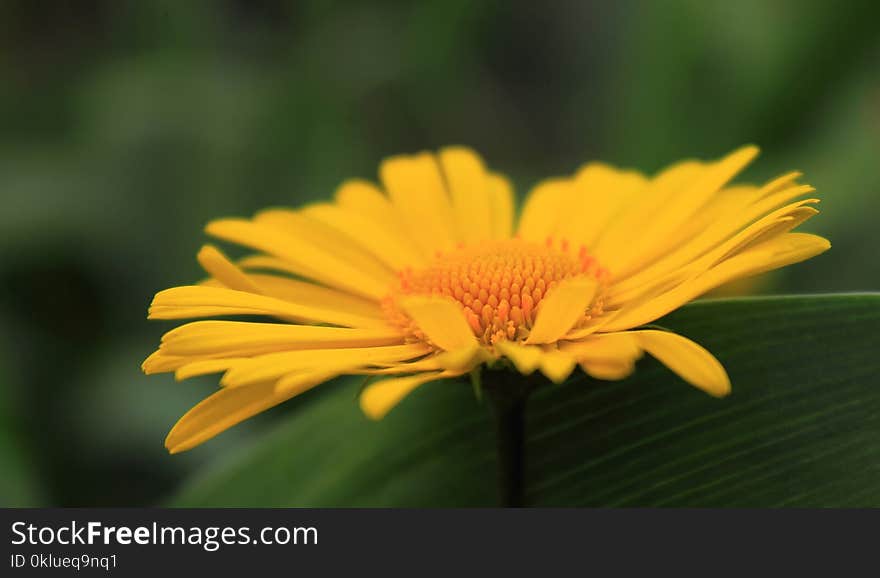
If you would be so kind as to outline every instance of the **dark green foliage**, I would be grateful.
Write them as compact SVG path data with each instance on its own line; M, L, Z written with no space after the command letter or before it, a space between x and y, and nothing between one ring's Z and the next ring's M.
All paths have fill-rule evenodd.
M705 345L724 363L733 381L733 394L721 401L694 390L653 360L641 361L634 377L615 384L577 377L562 386L548 385L535 391L527 408L526 503L546 506L880 506L880 294L716 300L692 304L664 318L660 323ZM487 407L475 401L470 385L463 381L429 384L418 390L378 424L360 415L354 399L358 383L341 383L302 406L272 433L188 484L172 503L179 506L458 506L496 505L497 499L493 427Z

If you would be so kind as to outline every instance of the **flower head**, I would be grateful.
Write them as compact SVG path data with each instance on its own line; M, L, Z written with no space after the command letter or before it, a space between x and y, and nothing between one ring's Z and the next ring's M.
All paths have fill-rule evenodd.
M170 432L165 444L172 453L189 449L239 422L337 376L347 374L376 376L361 394L361 407L368 416L379 419L420 384L469 373L482 364L509 365L525 375L538 371L554 382L562 382L578 367L597 379L614 380L628 376L645 351L690 383L716 397L728 394L731 385L723 366L703 347L677 334L644 326L717 286L816 256L830 247L827 239L791 230L815 214L815 198L801 198L813 191L792 172L760 186L728 184L758 153L748 146L714 162L682 161L651 177L597 163L586 164L572 176L548 179L533 187L516 221L513 194L508 179L487 169L475 152L455 146L438 152L391 158L380 166L381 187L362 181L348 181L339 188L333 202L314 204L298 210L267 210L250 219L221 219L206 226L209 235L258 251L234 262L210 244L197 257L210 278L198 284L159 291L150 307L149 318L174 319L245 315L265 316L266 321L204 320L188 323L166 333L158 350L142 364L147 373L174 371L177 378L222 372L221 389L190 410Z

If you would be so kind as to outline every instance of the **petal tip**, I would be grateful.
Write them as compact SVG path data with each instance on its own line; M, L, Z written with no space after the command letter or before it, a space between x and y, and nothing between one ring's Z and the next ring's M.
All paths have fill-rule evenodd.
M362 412L367 418L373 421L380 421L387 413L392 408L385 409L376 407L375 405L366 400L364 395L360 396L359 405Z
M170 455L178 454L190 448L176 440L174 435L177 428L176 424L168 433L164 442L164 446Z
M760 154L761 150L759 146L753 143L750 143L745 145L738 149L737 154L740 154L747 158L751 161Z

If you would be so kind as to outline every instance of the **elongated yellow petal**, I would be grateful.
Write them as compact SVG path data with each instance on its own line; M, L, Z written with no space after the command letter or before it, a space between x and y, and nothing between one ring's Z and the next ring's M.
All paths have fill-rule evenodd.
M253 218L253 223L275 229L295 239L304 245L313 247L321 252L328 252L341 263L355 268L363 273L383 282L387 282L393 279L393 271L366 248L361 240L309 216L310 205L297 210L277 208L259 211Z
M350 372L353 366L345 365L334 367L333 363L316 369L287 375L279 379L275 384L274 391L275 395L295 396L300 394L342 374Z
M641 347L690 384L716 397L721 397L729 394L731 385L726 372L723 367L714 356L703 347L684 337L673 333L653 330L642 330L635 333Z
M784 212L777 209L788 202L814 190L812 186L795 184L778 190L775 187L786 179L776 179L758 189L747 186L730 187L719 192L695 218L691 219L688 225L680 228L678 235L671 238L660 259L656 260L661 263L669 261L670 256L686 261L705 252L744 228L763 218L774 218ZM636 269L639 275L658 266L651 258L642 260L643 265ZM629 272L618 271L615 278L619 280L629 276Z
M240 387L294 373L308 370L333 369L339 374L358 367L384 363L397 362L422 356L431 351L430 347L421 343L403 345L355 348L345 348L287 351L264 354L250 359L229 370L221 380L221 385L229 387Z
M401 307L433 344L445 350L450 351L469 348L477 345L476 338L465 317L459 305L450 299L430 297L409 297L401 300Z
M589 320L582 325L570 331L564 335L562 339L569 341L579 341L598 333L619 315L620 311L607 312L600 316Z
M205 399L195 406L181 418L168 434L164 444L171 454L178 453L195 447L234 425L293 397L297 392L276 393L274 381L242 388L222 389ZM326 379L325 374L315 374L313 379L317 384Z
M229 321L217 320L208 320L189 323L176 328L165 334L162 339L162 350L171 355L194 356L234 351L260 353L283 349L322 349L352 347L367 347L399 344L403 343L403 337L396 329L368 329Z
M382 419L387 413L408 395L418 387L427 383L456 375L454 372L434 372L410 376L384 379L370 384L362 391L360 398L360 406L365 415L374 420Z
M761 190L761 193L756 201L760 200L762 198L776 193L781 190L789 188L797 180L804 175L799 171L790 171L765 183Z
M738 253L740 253L752 247L758 246L769 240L781 237L807 220L818 214L820 212L812 207L802 206L792 210L783 217L781 217L769 226L734 245L721 257L714 261L713 265ZM721 252L712 254L713 259ZM804 202L811 202L812 200Z
M571 355L580 361L587 360L605 361L620 360L631 360L638 359L641 355L642 351L634 334L630 332L622 332L618 333L605 333L592 335L580 341L567 341L559 344L559 349Z
M492 220L488 174L480 157L470 149L463 147L449 147L440 151L439 158L448 189L457 226L458 238L466 242L477 242L491 238L492 228Z
M468 372L478 365L497 358L484 347L478 346L451 351L444 351L415 360L406 360L399 362L378 363L374 364L380 369L367 368L364 373L369 375L408 374L442 370L447 370L461 372Z
M787 233L751 248L721 263L708 271L661 294L645 296L627 305L608 323L603 327L603 331L612 332L636 327L653 321L710 290L732 280L760 273L808 259L830 249L830 244L826 239L814 235L799 233Z
M768 215L742 230L708 252L662 274L652 275L650 271L645 271L621 283L613 285L606 296L605 303L607 307L614 308L645 295L658 293L669 289L710 269L724 259L774 237L781 236L819 212L803 204L818 202L814 199L807 199L785 207Z
M183 365L192 361L189 357L170 355L158 349L145 359L141 366L142 371L147 375L167 372L175 370Z
M239 363L243 362L248 358L238 357L225 357L220 359L203 359L190 362L178 368L175 372L175 379L181 381L196 376L224 372Z
M287 352L261 355L232 363L220 380L220 386L229 389L246 388L265 381L275 380L278 392L290 386L290 379L296 384L300 382L301 376L319 372L327 375L359 374L372 365L368 354L351 352L344 350L332 350L338 355L328 356L325 350L319 350L322 354L308 360L299 355L305 352ZM389 363L394 358L390 356L386 359Z
M815 211L802 212L803 205L817 203L819 199L806 199L769 212L774 205L809 191L813 187L799 186L783 192L765 204L758 203L743 209L728 209L732 216L721 216L701 233L682 240L680 249L670 251L662 258L627 278L616 276L607 301L609 305L625 302L633 293L637 294L640 288L661 282L665 278L675 275L680 268L685 267L694 270L699 267L708 268L726 255L751 242L788 216L798 217L790 222L790 229L814 215Z
M717 162L705 165L695 165L696 170L680 171L687 180L681 181L674 179L667 180L663 177L673 175L675 171L668 171L656 179L653 191L646 199L641 199L635 210L639 217L636 221L625 221L617 229L618 235L603 239L596 251L605 264L616 274L623 274L636 263L643 262L663 253L665 239L672 235L709 201L723 185L740 171L757 155L758 149L752 145L740 149ZM627 240L626 228L638 229L640 234Z
M448 195L445 189L440 169L434 155L426 153L412 156L400 156L385 160L380 167L380 176L392 202L403 219L411 236L427 255L431 255L452 245L456 237L452 211Z
M263 293L268 296L303 305L324 309L336 310L355 315L379 319L387 319L378 302L355 295L308 282L272 274L256 273L249 272L248 276L254 283L258 284ZM245 259L249 265L257 259ZM269 256L264 259L274 259Z
M509 180L504 176L493 172L489 177L488 186L489 184L491 218L492 222L492 239L508 239L512 236L514 216L514 197L513 188Z
M232 289L260 294L261 290L257 286L251 279L215 247L211 245L204 245L197 255L197 258L200 264L207 273L219 281L225 286Z
M291 231L283 231L275 227L240 219L227 219L211 222L205 229L211 235L246 246L255 248L284 259L301 275L355 294L378 300L384 296L391 278L390 274L380 277L361 268L362 263L349 262L337 257L332 247L319 247L301 237L297 237Z
M375 257L396 270L424 263L424 259L412 246L412 242L403 235L400 227L390 228L383 226L379 222L359 213L331 204L315 204L303 210L304 214L337 230L340 234L347 235L354 241L358 242Z
M583 277L564 280L541 301L537 316L526 343L531 344L551 343L557 341L574 326L576 322L583 318L598 288L598 284L595 279Z
M707 170L705 163L693 161L682 161L667 168L644 184L637 193L629 196L628 201L615 214L590 245L591 253L598 256L605 266L613 265L617 275L617 267L631 252L632 233L649 227L656 214L662 211L672 197L697 181Z
M176 319L225 315L267 315L285 318L293 318L316 323L327 323L344 326L370 328L385 328L388 324L381 320L347 313L343 311L301 305L287 301L240 291L222 288L198 286L184 286L164 290L156 294L150 307L148 317L152 319Z
M357 373L365 375L392 375L409 374L443 370L448 368L439 362L444 359L445 354L455 352L444 352L440 354L426 357L415 360L405 360L401 362L376 363L374 367L363 368Z
M626 243L616 248L613 253L599 256L613 272L622 274L629 268L651 260L654 256L663 254L665 248L664 241L691 218L725 184L753 160L758 153L758 147L746 146L711 165L691 184L679 192L669 197L660 210L654 214L639 231L638 235L633 237Z

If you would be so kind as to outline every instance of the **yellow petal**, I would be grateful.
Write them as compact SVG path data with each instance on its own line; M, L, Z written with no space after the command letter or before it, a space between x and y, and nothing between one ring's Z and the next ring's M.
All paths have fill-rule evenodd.
M786 203L815 189L808 185L793 185L767 195L767 190L773 190L780 178L759 189L748 186L740 186L730 187L720 192L687 225L680 228L678 234L671 238L668 246L662 247L659 258L654 263L653 255L640 266L634 269L637 275L643 275L646 270L656 269L671 262L687 262L712 248L738 232L762 219L766 220L781 216L788 211L778 209ZM617 271L615 277L617 281L629 277L629 272Z
M561 351L552 350L541 352L539 366L542 373L553 382L558 384L564 382L571 373L577 364L575 358L568 354Z
M374 256L396 270L423 263L424 259L412 246L412 241L403 235L400 227L389 228L368 216L330 204L315 204L304 209L303 213L307 216L337 230L341 235L347 235L354 241L360 244Z
M234 352L238 355L250 355L286 349L318 349L383 346L403 343L403 336L396 329L368 329L297 325L216 320L206 320L185 324L170 331L163 336L161 348L167 355L196 356Z
M426 152L418 155L393 157L384 161L380 168L380 175L393 205L402 217L410 235L428 256L452 245L456 236L451 207L440 170L434 155Z
M447 368L438 361L443 359L444 354L453 352L445 352L416 360L405 360L402 362L376 363L376 368L371 367L359 369L358 374L365 375L388 375L409 374L443 370Z
M605 333L592 335L580 341L559 343L559 349L571 355L580 361L585 360L609 361L618 360L635 360L641 356L641 349L634 334L630 332L622 332L618 333Z
M634 369L635 363L642 355L642 350L636 337L632 332L620 332L622 333L598 334L592 335L580 341L574 342L564 342L559 345L560 349L577 359L584 371L593 377L606 380L620 380L631 374Z
M815 235L804 233L787 233L754 246L720 264L708 273L714 273L713 278L702 282L711 284L713 288L731 279L757 274L806 260L831 249L831 243L825 238ZM722 264L727 266L722 270Z
M512 186L509 180L504 176L493 172L489 177L490 204L492 224L492 239L508 239L512 236L514 215L514 195Z
M580 361L580 365L583 371L595 379L610 381L616 381L624 379L630 376L635 371L635 360L629 360L619 359L617 360L584 360Z
M721 397L729 394L731 385L726 372L723 367L713 355L704 348L690 340L674 333L652 330L634 331L641 347L690 384L716 397Z
M543 352L538 347L522 345L511 341L499 341L495 346L496 350L510 360L521 374L528 375L534 372L539 366Z
M557 341L574 326L576 322L583 318L596 292L598 285L597 281L591 278L581 277L562 281L554 290L549 291L540 304L534 325L531 330L526 343L531 344L551 343Z
M612 309L622 307L630 312L637 303L646 303L651 306L658 306L663 302L656 300L658 296L668 293L674 295L693 280L700 279L707 287L704 292L737 278L758 273L748 271L748 266L743 267L743 261L735 258L739 254L749 254L751 259L758 254L749 251L754 247L762 247L763 259L772 262L776 260L770 245L765 244L775 238L782 239L781 246L788 246L787 232L817 213L813 208L800 206L792 209L784 216L771 215L748 227L700 258L657 278L645 282L640 286L632 287L628 284L614 285L605 296L605 306ZM769 268L775 268L790 264L783 261ZM734 258L732 265L724 263ZM816 201L808 200L795 205Z
M693 278L662 294L646 295L627 305L611 320L603 327L603 331L612 332L636 327L653 321L712 289L735 279L746 277L805 260L821 253L830 248L830 243L822 237L800 233L788 233L764 242L726 260L704 273Z
M405 360L401 362L390 362L386 363L378 362L374 364L379 369L371 368L360 368L358 373L366 375L385 375L408 374L445 370L467 373L480 364L494 358L483 346L452 351L445 351L416 360Z
M571 330L563 336L562 340L580 341L601 331L621 312L619 311L609 311L600 316L591 319L587 321L581 326Z
M192 361L189 357L181 356L169 355L161 350L157 350L150 355L142 364L141 368L144 373L149 375L171 371L175 370L183 365Z
M469 371L481 363L492 358L483 346L477 345L472 346L452 351L445 351L437 355L433 358L439 367L450 370Z
M433 344L445 350L450 351L469 348L474 346L478 343L459 305L450 299L435 297L408 297L400 301L401 307Z
M629 268L644 262L655 255L661 255L666 247L664 241L671 236L700 210L720 188L752 161L758 153L758 148L754 146L746 146L709 165L703 170L687 185L671 195L665 192L665 202L639 225L637 236L627 235L625 239L604 239L596 251L600 261L615 274L622 274Z
M283 231L275 227L240 219L226 219L211 222L205 229L209 234L244 246L252 247L284 259L298 274L349 292L376 300L381 299L387 292L391 280L390 271L387 275L379 276L362 268L363 263L347 261L336 256L334 247L319 247L306 239L295 235L290 231Z
M225 286L231 289L250 292L259 294L261 291L253 281L224 255L218 249L211 245L204 245L197 255L197 258L200 264L207 273L219 281Z
M820 212L812 207L802 206L792 210L783 217L779 218L769 226L745 239L733 246L719 258L712 263L713 265L731 256L744 251L751 247L757 246L768 240L772 239L776 237L781 237L785 234ZM814 202L818 202L818 200L808 200L803 203ZM720 253L715 253L712 258L714 258Z
M631 253L632 231L640 231L648 227L656 214L668 204L669 199L700 178L707 169L705 164L697 161L681 161L666 168L643 185L637 193L631 195L601 232L590 246L591 253L598 256L602 261L604 266L621 263Z
M555 233L564 209L564 202L568 195L572 186L568 179L555 178L543 181L534 187L527 197L519 222L518 235L527 240L542 242Z
M567 202L569 206L562 216L558 231L562 238L591 247L621 208L629 203L634 194L645 187L647 181L641 173L620 170L603 163L593 162L582 167L574 177Z
M296 210L277 208L261 210L253 218L253 223L275 229L296 240L303 246L307 246L321 253L330 253L334 259L384 283L388 283L394 279L393 271L363 245L362 240L309 216L309 206Z
M342 208L355 213L363 215L371 220L379 223L386 228L392 228L400 226L400 220L388 198L373 184L359 179L352 179L346 181L339 186L334 195L337 204Z
M237 364L246 360L248 358L236 357L230 357L219 359L203 359L190 362L178 368L175 372L175 379L181 381L196 376L222 372L226 371Z
M440 151L439 159L448 188L457 225L458 238L466 242L477 242L491 238L492 224L488 175L481 158L473 151L464 147L449 147Z
M772 195L784 189L788 188L798 179L804 175L799 171L791 171L769 181L762 187L761 194L757 200L759 200L764 197Z
M355 295L308 282L272 274L256 273L249 272L248 276L257 284L265 295L302 305L325 309L336 310L351 314L383 320L387 318L381 307L377 302ZM245 260L248 266L257 260L250 258ZM274 259L269 256L264 259Z
M338 374L347 372L361 367L384 363L397 362L422 356L431 351L430 347L420 343L413 344L375 347L323 349L279 352L266 354L251 358L235 366L226 373L221 380L221 385L228 387L241 387L299 372L323 370L332 370Z
M803 205L817 203L819 199L805 199L770 212L771 204L758 204L746 209L730 208L727 212L733 216L718 215L703 232L684 239L678 249L669 250L664 257L625 279L615 275L613 284L606 299L607 307L622 303L643 291L646 286L657 285L665 279L675 277L684 266L693 273L710 267L727 255L745 246L776 227L780 222L785 221L789 230L816 213ZM781 193L786 196L776 199L791 198L813 189L799 186Z
M274 390L274 383L269 382L244 388L222 389L202 401L186 413L176 424L169 433L164 444L171 454L191 449L236 424L278 404L292 397L295 394L277 394Z
M360 215L374 223L389 234L399 237L407 242L407 246L423 260L433 253L423 253L421 247L415 242L399 211L391 202L388 197L373 184L359 179L353 179L345 182L338 188L335 194L336 205L347 212Z
M275 385L274 392L277 395L296 396L317 386L346 372L349 367L333 367L331 364L326 367L321 367L317 369L283 376Z
M174 319L228 315L267 315L285 318L291 318L318 323L327 323L344 326L370 328L387 328L387 323L381 320L349 313L345 311L303 305L251 293L222 288L199 286L183 286L163 290L156 294L150 307L148 317L152 319Z
M365 415L374 420L382 419L386 414L404 398L418 387L426 383L452 376L452 374L445 372L435 372L410 376L384 379L370 384L362 391L360 398L360 406Z

